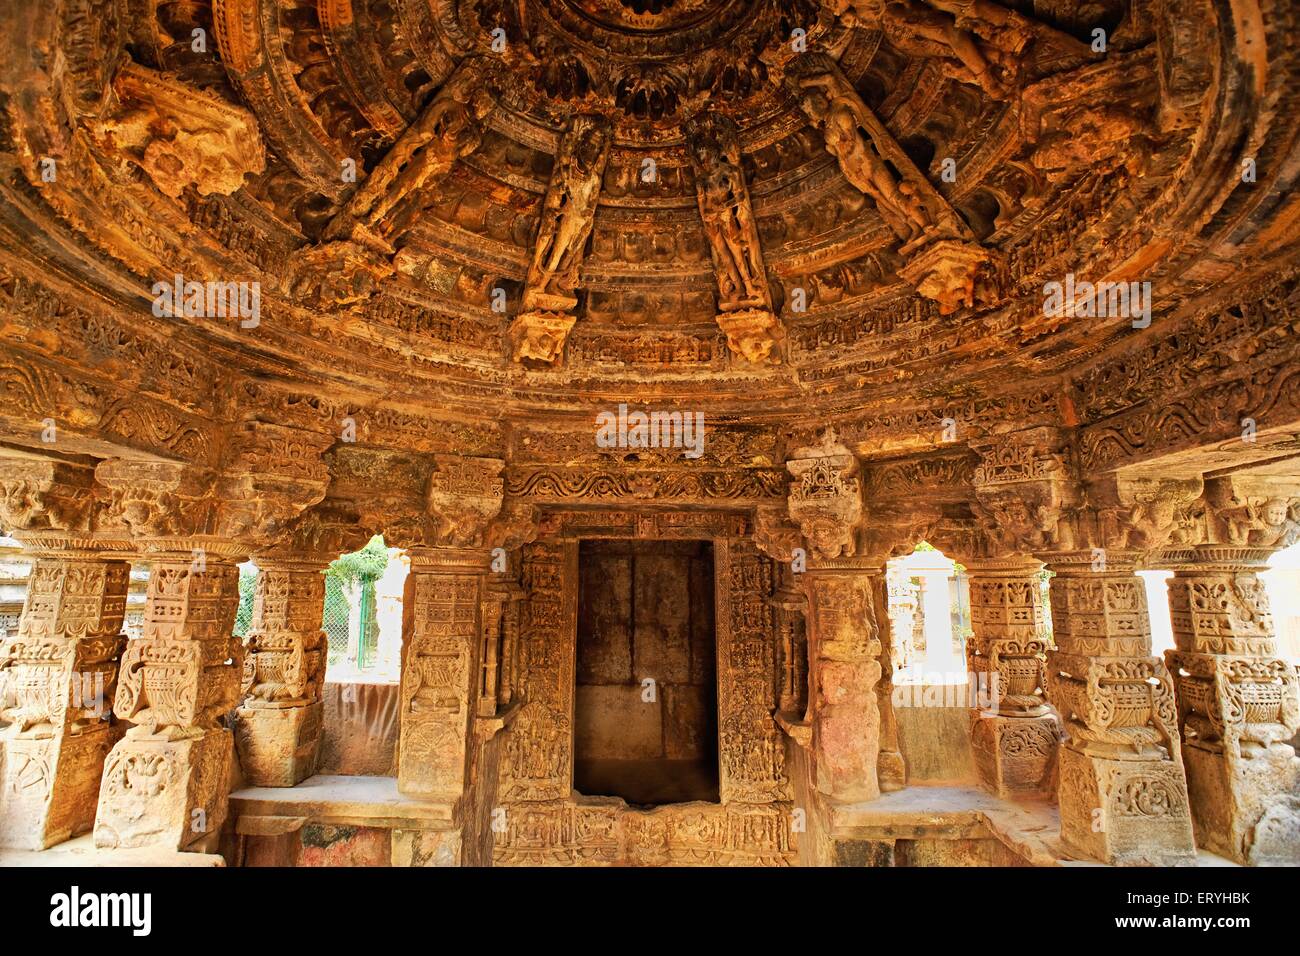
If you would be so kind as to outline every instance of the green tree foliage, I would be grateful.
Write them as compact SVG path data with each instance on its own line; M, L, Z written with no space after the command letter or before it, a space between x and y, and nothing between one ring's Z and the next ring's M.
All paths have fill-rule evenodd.
M239 571L239 602L233 631L234 635L241 638L245 635L251 624L253 609L253 602L257 571L241 567Z
M361 551L344 554L330 564L327 573L327 581L331 576L344 586L353 586L375 581L384 573L389 560L387 548L381 535L375 535Z

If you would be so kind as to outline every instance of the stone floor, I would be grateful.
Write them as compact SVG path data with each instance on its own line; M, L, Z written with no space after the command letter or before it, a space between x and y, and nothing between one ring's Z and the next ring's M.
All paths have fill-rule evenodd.
M42 851L26 850L0 849L0 867L224 867L226 862L221 855L171 851L157 848L131 849L99 849L94 846L92 834L85 834Z

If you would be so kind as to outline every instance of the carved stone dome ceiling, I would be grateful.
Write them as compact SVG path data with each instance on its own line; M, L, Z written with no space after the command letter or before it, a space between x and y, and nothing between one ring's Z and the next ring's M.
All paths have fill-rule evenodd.
M1235 24L1227 7L1202 0L1164 2L688 0L75 0L6 24L15 77L5 84L3 146L27 164L7 174L4 241L42 262L43 277L166 343L182 364L191 355L247 376L474 419L587 411L625 400L695 403L715 414L776 421L822 419L869 407L883 418L951 400L1056 402L1068 378L1083 398L1107 357L1151 345L1162 323L1205 304L1207 291L1249 279L1240 262L1263 268L1289 253L1295 221L1279 212L1297 167L1293 66L1280 51L1296 25L1289 3ZM1152 330L1122 318L1045 315L1044 284L1066 278L1151 282ZM228 317L155 315L156 285L184 280L259 282L260 322L251 329ZM42 180L40 159L57 157L58 180ZM1258 159L1258 178L1243 189L1242 162ZM29 41L53 33L58 52Z

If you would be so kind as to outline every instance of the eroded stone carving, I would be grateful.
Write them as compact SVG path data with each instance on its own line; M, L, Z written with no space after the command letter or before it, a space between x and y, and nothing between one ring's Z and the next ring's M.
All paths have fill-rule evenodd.
M242 186L246 176L263 170L266 161L257 123L250 113L182 82L134 62L126 62L112 81L117 103L113 113L95 124L94 131L150 177L161 192L175 199L191 186L201 195L234 193Z

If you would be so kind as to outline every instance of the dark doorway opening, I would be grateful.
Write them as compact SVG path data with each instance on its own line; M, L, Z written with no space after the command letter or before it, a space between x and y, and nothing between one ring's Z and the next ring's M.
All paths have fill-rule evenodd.
M641 806L719 799L713 547L708 541L582 541L579 553L579 604L576 666L574 787L582 795L616 796Z

